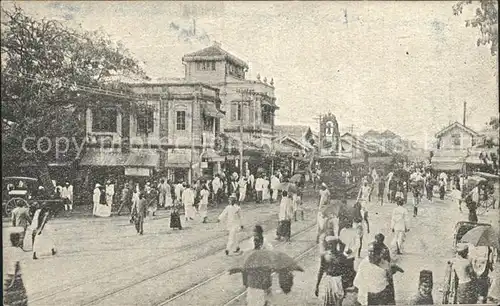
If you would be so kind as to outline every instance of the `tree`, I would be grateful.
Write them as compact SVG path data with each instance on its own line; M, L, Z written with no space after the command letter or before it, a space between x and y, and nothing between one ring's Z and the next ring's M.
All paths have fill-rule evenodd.
M114 43L101 31L88 32L81 29L72 29L57 21L51 20L37 20L27 16L18 6L10 10L2 9L1 53L2 61L1 79L2 109L2 126L9 126L8 133L2 133L2 144L4 148L3 165L18 164L23 161L42 166L53 160L53 150L43 153L46 148L27 154L22 145L26 137L47 137L53 140L57 137L81 137L84 132L82 128L82 111L91 105L110 98L101 94L100 88L105 89L124 90L115 80L121 76L147 78L138 63L120 43ZM67 154L75 153L73 145Z
M486 124L492 129L498 131L500 126L500 122L499 117L491 117L488 123Z
M498 3L494 0L479 0L479 7L476 8L475 15L472 19L467 19L465 22L466 27L472 26L472 27L480 29L481 37L477 41L477 46L484 45L490 45L491 54L496 55L498 47ZM462 15L463 7L473 2L470 0L460 1L453 6L453 11L455 16Z

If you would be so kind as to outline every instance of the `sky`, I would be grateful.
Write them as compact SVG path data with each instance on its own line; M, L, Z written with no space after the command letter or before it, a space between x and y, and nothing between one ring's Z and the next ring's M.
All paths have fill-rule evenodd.
M142 64L150 77L183 77L184 71L181 58L184 54L196 51L216 41L222 43L222 48L248 62L250 68L246 78L255 79L257 74L274 80L278 105L277 124L302 124L317 129L316 116L330 112L335 113L342 133L353 128L354 133L362 133L372 129L382 131L389 129L404 137L422 144L428 143L435 133L454 121L462 122L464 100L467 104L466 125L479 131L491 116L498 115L498 59L490 54L489 46L476 47L479 30L465 27L465 18L473 16L474 5L465 8L462 16L453 16L453 1L397 2L172 2L149 1L57 2L39 1L33 2L15 2L33 17L61 20L71 26L79 26L88 30L103 29L114 40L120 40ZM2 7L11 7L14 2L2 1ZM195 24L196 35L190 34Z

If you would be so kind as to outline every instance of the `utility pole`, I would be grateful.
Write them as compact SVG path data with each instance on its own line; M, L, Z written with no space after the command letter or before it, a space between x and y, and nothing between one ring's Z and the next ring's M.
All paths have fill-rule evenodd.
M466 101L464 101L463 112L463 125L466 126L466 109L467 105Z
M319 141L318 148L318 157L321 153L322 145L322 130L321 123L323 118L322 115L319 115L319 117L316 117L312 119L318 120L319 125L318 140Z
M239 125L240 141L239 146L239 167L240 177L244 176L243 167L243 108L244 102L246 102L245 98L254 93L254 91L250 89L237 89L237 92L241 94L241 99L238 104L237 117L238 115L240 116Z

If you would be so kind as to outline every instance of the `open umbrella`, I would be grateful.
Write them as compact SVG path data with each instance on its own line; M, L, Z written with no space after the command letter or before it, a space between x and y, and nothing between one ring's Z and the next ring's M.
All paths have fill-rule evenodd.
M499 238L497 234L491 226L478 226L468 231L462 238L460 242L466 243L470 243L476 246L487 246L496 248L500 248L499 243Z
M304 271L293 258L284 253L267 250L254 250L247 254L239 265L230 269L229 272L230 274L241 273L246 271L258 269L276 271L284 270L297 271Z
M302 177L302 175L300 174L296 174L292 176L289 180L289 182L295 183L299 183L301 181Z

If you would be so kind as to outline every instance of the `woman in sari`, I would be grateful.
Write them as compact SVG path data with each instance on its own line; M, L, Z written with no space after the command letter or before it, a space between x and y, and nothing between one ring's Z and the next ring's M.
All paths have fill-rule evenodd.
M321 261L316 285L315 294L322 301L322 305L329 306L341 306L345 295L345 289L343 285L342 279L347 272L346 259L342 251L341 243L339 239L331 236L328 236L325 242L325 251L321 256Z

